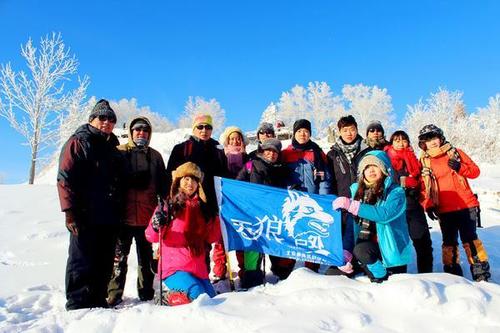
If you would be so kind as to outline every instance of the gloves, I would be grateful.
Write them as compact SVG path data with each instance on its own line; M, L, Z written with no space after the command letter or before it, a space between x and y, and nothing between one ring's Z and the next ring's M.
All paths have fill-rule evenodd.
M79 232L79 228L80 229L76 221L76 219L74 213L71 211L66 211L65 214L65 224L68 231L74 236L78 236Z
M347 274L350 274L354 272L353 267L351 263L353 256L349 251L345 250L343 250L343 255L345 264L342 266L338 266L338 269Z
M426 211L427 214L431 220L438 220L439 218L438 216L435 208L431 207L432 208L428 208Z
M461 167L461 162L453 158L448 160L448 164L451 169L458 173Z
M351 203L350 208L349 206L348 212L352 214L353 215L357 216L358 214L361 202L356 200L352 200Z
M360 205L360 201L354 200L349 199L351 198L343 197L338 197L332 202L332 206L334 210L343 209L347 211L352 214L357 216L359 211Z
M152 219L151 221L151 225L153 229L155 232L159 232L160 228L165 225L167 224L167 217L166 217L164 212L160 210L157 210L154 214Z
M347 210L348 210L351 204L351 199L346 197L338 197L332 202L332 206L334 210L342 209Z

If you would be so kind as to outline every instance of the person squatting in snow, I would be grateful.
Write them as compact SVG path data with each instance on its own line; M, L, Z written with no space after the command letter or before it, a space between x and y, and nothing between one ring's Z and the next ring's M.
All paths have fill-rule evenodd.
M443 239L442 246L442 256L443 270L449 273L462 276L463 274L460 264L458 246L458 236L460 236L470 267L472 278L476 281L488 280L491 276L487 253L476 232L476 226L480 217L479 203L466 178L474 179L479 176L480 170L470 157L461 150L452 146L446 139L442 130L432 123L423 127L419 133L419 146L423 152L420 159L423 167L422 174L422 190L423 200L422 204L430 219L439 221Z
M221 238L219 218L211 206L207 204L207 199L202 185L203 179L203 174L198 166L191 162L186 162L172 172L172 183L165 211L157 207L145 232L147 240L151 242L160 242L160 259L158 265L158 272L161 282L165 288L165 294L160 296L163 304L174 306L188 303L195 299L202 294L207 294L211 297L215 296L215 291L210 282L208 268L206 260L210 243L219 242Z
M381 282L387 279L390 273L405 273L407 264L411 262L412 251L409 242L408 228L406 221L406 215L405 192L399 185L393 182L391 163L386 153L377 149L369 152L362 158L358 167L358 182L351 186L351 198L344 196L340 196L331 203L335 210L343 209L355 217L354 233L355 243L353 254L344 249L344 258L346 265L342 270L349 271L353 255L368 276L372 282Z
M118 150L122 153L127 166L126 184L127 190L125 206L124 223L120 228L116 245L113 274L108 286L108 305L114 306L122 302L128 267L127 262L133 239L135 240L138 262L138 268L137 287L139 299L145 301L153 299L154 295L153 283L154 273L152 269L153 257L151 244L146 240L144 233L157 203L157 197L166 198L168 192L165 167L163 159L160 153L149 146L152 135L152 127L150 121L145 117L136 117L129 124L128 143L118 146Z

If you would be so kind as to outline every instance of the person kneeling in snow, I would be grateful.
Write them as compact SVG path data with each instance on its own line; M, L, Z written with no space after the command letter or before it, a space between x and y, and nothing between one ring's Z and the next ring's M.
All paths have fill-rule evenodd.
M333 209L344 209L355 217L354 235L356 242L353 252L355 257L372 282L381 282L387 279L390 273L406 273L406 266L411 260L412 254L406 220L406 202L404 190L393 181L391 163L386 153L381 151L370 151L362 159L358 167L358 183L351 185L352 200L346 197L338 197L332 203ZM344 254L345 259L351 257Z
M206 293L211 297L215 296L215 291L209 280L206 259L208 245L221 239L220 228L217 215L206 203L206 198L201 183L203 179L203 174L197 165L191 162L186 162L172 172L172 183L169 197L166 205L170 209L162 209L157 207L148 227L145 232L147 240L151 242L158 242L161 237L160 245L159 274L162 282L166 289L162 297L163 303L171 306L189 303L200 295Z

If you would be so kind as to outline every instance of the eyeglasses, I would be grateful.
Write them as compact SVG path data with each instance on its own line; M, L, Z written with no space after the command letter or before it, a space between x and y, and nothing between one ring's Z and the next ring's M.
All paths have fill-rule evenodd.
M140 131L144 132L148 132L148 133L150 132L150 128L148 126L142 125L144 126L138 126L133 128L134 131L140 132Z
M213 129L212 125L206 124L204 125L197 125L195 128L199 130L203 130L203 129L207 130L211 130Z
M104 122L107 120L110 122L115 123L116 123L116 118L112 116L100 115L98 117L99 121Z
M274 132L270 131L259 131L258 134L263 135L274 135Z
M369 129L369 132L373 132L371 133L376 132L382 133L382 130L376 128L373 128Z

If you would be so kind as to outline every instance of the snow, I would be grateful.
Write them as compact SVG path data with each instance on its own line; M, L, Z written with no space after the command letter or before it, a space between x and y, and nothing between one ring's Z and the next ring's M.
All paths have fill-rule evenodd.
M88 309L65 312L64 275L69 237L64 225L64 217L60 211L55 182L55 167L46 170L44 185L0 185L0 332L219 332L389 332L500 332L500 269L500 168L496 165L482 165L482 175L472 183L481 201L483 228L477 231L489 253L492 270L491 282L472 282L463 250L461 257L465 278L444 274L441 267L440 234L438 224L430 221L434 250L434 274L415 274L416 268L414 263L409 266L409 274L395 275L382 284L373 284L364 276L353 280L314 273L304 268L297 268L287 280L279 282L268 272L267 278L270 283L244 292L229 292L226 280L218 283L215 288L222 293L212 299L202 296L189 305L170 308L157 306L150 302L138 302L135 286L137 262L133 248L129 259L129 269L123 304L115 309ZM184 140L189 128L164 135L153 135L152 146L158 149L166 159L173 145ZM233 271L237 265L232 261Z

